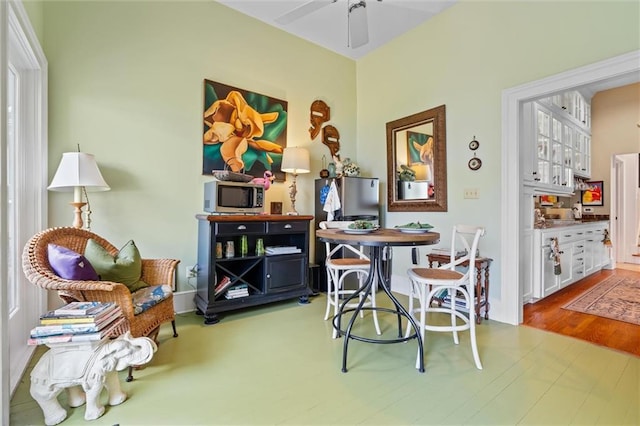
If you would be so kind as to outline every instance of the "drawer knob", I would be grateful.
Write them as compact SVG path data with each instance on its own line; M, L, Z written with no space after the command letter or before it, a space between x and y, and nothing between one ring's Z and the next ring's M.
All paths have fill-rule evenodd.
M292 225L291 224L287 224L283 227L286 229L291 229L292 227Z
M247 229L245 225L240 225L236 228L239 230L245 230Z

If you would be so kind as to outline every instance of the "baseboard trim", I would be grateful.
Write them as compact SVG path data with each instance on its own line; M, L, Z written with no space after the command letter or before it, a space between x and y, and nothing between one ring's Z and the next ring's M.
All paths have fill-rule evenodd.
M174 309L176 313L184 313L191 312L196 310L194 299L196 294L195 290L187 290L189 291L174 292Z

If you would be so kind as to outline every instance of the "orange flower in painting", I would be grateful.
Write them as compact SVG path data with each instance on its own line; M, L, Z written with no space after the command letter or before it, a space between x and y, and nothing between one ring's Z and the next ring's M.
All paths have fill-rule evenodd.
M600 186L594 185L584 192L583 198L583 202L588 203L593 203L601 201L602 197Z
M278 117L278 112L260 113L250 106L239 91L230 91L225 99L214 102L204 113L204 122L208 129L205 133L203 140L204 144L221 144L220 150L221 156L230 169L236 172L241 171L244 167L242 156L247 150L248 146L261 151L281 154L283 150L281 146L270 141L259 139L264 133L264 125L276 121ZM267 161L272 162L271 158L267 155Z

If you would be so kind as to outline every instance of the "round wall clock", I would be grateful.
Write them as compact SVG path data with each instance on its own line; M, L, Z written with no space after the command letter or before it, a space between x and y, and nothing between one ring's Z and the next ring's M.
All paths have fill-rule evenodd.
M479 158L475 157L474 157L469 160L468 165L469 168L474 171L480 169L482 165L482 162Z
M474 138L469 144L469 149L473 151L477 150L479 147L479 142Z

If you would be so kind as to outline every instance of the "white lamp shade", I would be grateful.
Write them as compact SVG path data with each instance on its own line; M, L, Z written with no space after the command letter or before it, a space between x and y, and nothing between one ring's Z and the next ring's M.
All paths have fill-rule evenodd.
M291 173L298 174L310 172L310 157L307 149L298 147L288 147L284 149L282 159L281 170L286 173Z
M61 161L48 189L54 191L62 191L67 192L74 191L74 187L86 187L87 190L96 191L106 191L111 189L103 178L93 155L80 152L69 152L64 154Z

